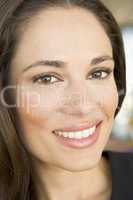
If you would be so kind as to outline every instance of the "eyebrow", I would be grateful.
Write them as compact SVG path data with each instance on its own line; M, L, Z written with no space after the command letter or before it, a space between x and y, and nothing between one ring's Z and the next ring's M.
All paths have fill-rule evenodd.
M67 62L66 62L59 60L41 60L39 61L38 61L26 67L22 72L25 72L30 69L38 66L48 66L58 68L65 68L66 65L67 67ZM111 60L114 61L114 60L111 56L107 55L102 55L104 56L100 56L93 59L92 60L90 64L91 66L99 64L105 61Z

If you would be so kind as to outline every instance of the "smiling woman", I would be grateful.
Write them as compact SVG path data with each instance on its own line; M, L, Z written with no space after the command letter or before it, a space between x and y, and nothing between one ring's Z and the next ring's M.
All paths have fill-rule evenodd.
M130 159L130 155L120 155L114 152L104 151L106 145L109 138L114 120L119 111L125 96L126 89L125 70L125 58L121 33L118 25L111 13L100 1L96 0L76 0L64 1L45 0L9 1L1 0L0 5L0 78L1 83L0 114L0 196L2 200L15 200L13 199L26 200L32 199L39 200L51 200L55 199L62 200L93 199L102 200L113 199L111 200L127 199L126 193L133 196L130 191L123 190L122 197L116 188L116 175L118 172L113 170L117 158L118 165L126 160Z

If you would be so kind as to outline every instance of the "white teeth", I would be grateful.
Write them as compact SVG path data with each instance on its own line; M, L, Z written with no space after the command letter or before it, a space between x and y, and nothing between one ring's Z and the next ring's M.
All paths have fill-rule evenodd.
M71 131L68 135L69 138L74 138L74 133L72 132Z
M89 136L90 135L91 135L89 131L90 130L85 130L83 134L82 135L83 138L85 138Z
M93 134L95 132L96 126L93 126L92 128L84 130L85 131L81 131L69 132L57 131L54 133L60 136L71 138L74 138L79 139L88 137L88 136Z
M74 134L74 138L81 139L82 137L82 132L75 132Z
M89 129L90 136L91 135L94 133L96 127L95 126Z
M64 132L63 136L66 137L68 137L68 133L66 132Z

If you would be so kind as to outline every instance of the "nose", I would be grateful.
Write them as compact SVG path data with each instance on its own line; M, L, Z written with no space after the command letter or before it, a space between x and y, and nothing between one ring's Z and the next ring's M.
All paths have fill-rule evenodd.
M63 111L64 113L71 116L74 115L78 117L86 118L84 117L87 116L88 116L93 113L93 111L96 107L95 97L94 93L91 88L87 87L89 86L85 84L87 83L79 82L81 83L76 83L71 86L66 92L66 93L62 109L62 113Z

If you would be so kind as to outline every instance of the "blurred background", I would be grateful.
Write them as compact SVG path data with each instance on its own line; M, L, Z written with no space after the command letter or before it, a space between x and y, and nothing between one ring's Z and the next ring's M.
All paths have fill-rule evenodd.
M124 42L126 57L126 66L127 70L126 74L127 84L127 92L126 97L124 101L123 106L121 110L117 116L115 120L111 136L109 141L105 149L109 149L119 151L132 151L133 153L133 0L101 0L112 12L115 17L121 28L122 33Z

